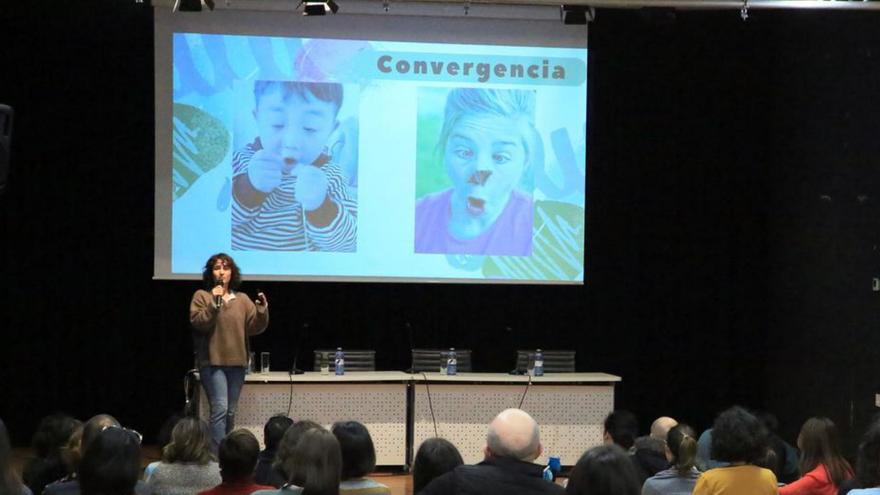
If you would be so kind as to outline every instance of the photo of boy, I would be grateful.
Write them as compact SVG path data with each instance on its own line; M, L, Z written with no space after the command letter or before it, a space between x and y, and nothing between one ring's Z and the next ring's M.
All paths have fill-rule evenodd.
M530 90L460 88L450 91L445 101L442 126L436 148L436 154L442 157L442 165L433 159L426 168L442 166L452 187L425 195L417 200L415 210L415 253L530 256L532 249L533 207L531 189L526 190L523 179L541 150L540 136L535 128L535 92Z
M318 251L355 252L357 239L357 204L347 185L349 181L328 151L332 145L332 137L339 126L337 118L343 99L342 84L260 80L254 83L255 108L252 113L259 133L254 141L233 153L232 214L232 249L246 251Z

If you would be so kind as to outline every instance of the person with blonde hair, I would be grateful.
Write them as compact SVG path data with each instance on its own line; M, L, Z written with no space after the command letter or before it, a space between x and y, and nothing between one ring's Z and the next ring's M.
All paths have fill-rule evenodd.
M177 423L172 431L171 440L162 450L162 460L154 469L147 483L150 495L193 495L219 485L222 481L219 466L210 448L210 435L207 423L197 418L184 417Z

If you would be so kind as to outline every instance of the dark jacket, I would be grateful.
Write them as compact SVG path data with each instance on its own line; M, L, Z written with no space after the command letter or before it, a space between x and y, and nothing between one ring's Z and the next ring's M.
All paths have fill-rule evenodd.
M560 495L566 493L563 487L544 480L542 474L543 466L510 458L491 457L476 465L463 465L435 479L422 490L418 495Z
M272 465L275 459L277 449L266 449L260 452L257 463L255 467L255 482L259 484L270 485L279 488L287 482L283 474L274 469Z

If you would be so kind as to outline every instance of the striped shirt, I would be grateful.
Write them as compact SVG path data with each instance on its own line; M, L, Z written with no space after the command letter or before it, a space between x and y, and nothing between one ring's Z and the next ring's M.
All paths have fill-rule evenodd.
M267 194L255 190L248 179L247 173L251 158L262 148L258 140L233 154L233 164L232 249L243 251L317 251L356 252L357 232L357 205L347 190L345 178L340 168L325 155L318 158L313 165L325 172L328 182L327 200L336 205L337 214L328 225L320 227L313 225L305 218L302 205L295 197L296 177L287 173L283 173L280 185ZM257 201L244 200L245 196L256 197Z

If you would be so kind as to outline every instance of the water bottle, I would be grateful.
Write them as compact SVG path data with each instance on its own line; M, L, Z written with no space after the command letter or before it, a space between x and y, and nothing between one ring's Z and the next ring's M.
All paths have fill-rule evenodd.
M543 376L544 372L543 365L543 355L541 349L537 349L535 353L534 362L534 376Z
M561 461L560 457L556 456L548 456L548 465L544 469L542 473L543 479L552 482L559 473L561 469Z
M341 347L338 347L335 354L335 375L344 375L344 353Z
M448 355L447 362L447 375L451 376L457 374L457 358L456 353L454 348L450 348Z

